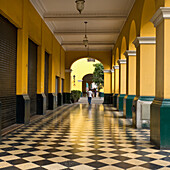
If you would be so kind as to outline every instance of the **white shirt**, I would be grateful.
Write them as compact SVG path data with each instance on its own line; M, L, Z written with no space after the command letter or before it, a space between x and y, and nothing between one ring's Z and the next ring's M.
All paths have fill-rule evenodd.
M88 96L88 97L92 97L93 92L91 90L87 92Z

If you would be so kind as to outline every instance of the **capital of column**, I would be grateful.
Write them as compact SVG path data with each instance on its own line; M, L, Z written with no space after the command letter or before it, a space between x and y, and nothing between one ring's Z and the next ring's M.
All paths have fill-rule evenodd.
M154 15L150 21L154 24L155 28L156 27L165 19L170 19L170 7L160 7Z
M65 72L70 73L72 72L72 69L65 69Z
M103 70L104 73L111 73L111 70Z
M114 73L114 69L111 69L111 73Z
M124 54L127 59L129 56L136 56L136 51L128 50L127 51L126 50Z
M113 67L114 70L119 69L119 65L116 65L114 66Z
M138 45L145 44L156 44L156 37L138 37L133 41L133 45L134 44L136 48L140 46Z
M122 64L126 64L126 59L119 59L117 62L119 65Z

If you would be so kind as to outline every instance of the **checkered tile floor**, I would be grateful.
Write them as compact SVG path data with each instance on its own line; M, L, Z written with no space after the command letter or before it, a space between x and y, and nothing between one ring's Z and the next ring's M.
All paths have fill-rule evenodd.
M170 169L170 150L157 150L154 145L150 144L149 138L150 132L149 130L137 130L130 127L130 122L119 117L120 113L117 112L112 108L108 106L96 105L89 106L85 104L77 104L70 106L65 106L58 111L49 115L38 121L23 127L14 132L2 138L2 142L0 145L0 169L23 170L27 169L40 170L46 169L53 170L65 169L86 170L96 169L105 170L117 170L126 169L130 170L165 169Z

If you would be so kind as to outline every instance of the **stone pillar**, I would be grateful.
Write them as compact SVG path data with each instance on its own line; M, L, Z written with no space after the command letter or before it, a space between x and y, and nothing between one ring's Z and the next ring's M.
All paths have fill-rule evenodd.
M117 97L117 108L119 111L123 111L123 101L126 94L126 59L120 59L117 61L119 65L120 70L119 68L119 95Z
M119 66L117 65L113 67L114 69L114 87L113 102L113 107L117 107L117 97L119 93Z
M111 98L111 104L113 104L114 98L114 91L115 93L114 85L115 87L114 80L114 69L111 70L112 78L111 76L112 82L112 94L113 94Z
M111 103L112 91L112 78L111 80L112 77L111 70L104 70L104 104L111 104L112 102Z
M170 148L170 46L170 8L168 7L161 7L155 14L151 20L154 24L156 28L156 43L157 41L156 48L156 93L155 98L151 106L151 127L150 125L151 133L151 141L159 147L162 148Z
M155 55L156 47L156 38L154 37L137 37L134 42L133 42L136 48L136 97L134 98L133 105L132 120L133 118L133 126L136 128L149 127L150 125L150 106L155 96L155 64L156 53Z
M126 95L124 99L124 104L123 109L124 117L127 118L132 118L132 110L133 100L136 94L136 51L129 51L127 50L124 54L127 60L127 65L126 69L127 75L126 92Z
M70 99L71 95L71 74L72 70L70 69L66 69L65 72L65 76L64 91L63 96L64 104L71 104L71 97Z

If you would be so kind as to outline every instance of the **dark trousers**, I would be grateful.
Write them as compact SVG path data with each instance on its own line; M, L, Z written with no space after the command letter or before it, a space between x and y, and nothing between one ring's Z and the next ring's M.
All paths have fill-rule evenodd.
M92 97L88 97L88 103L91 104Z

